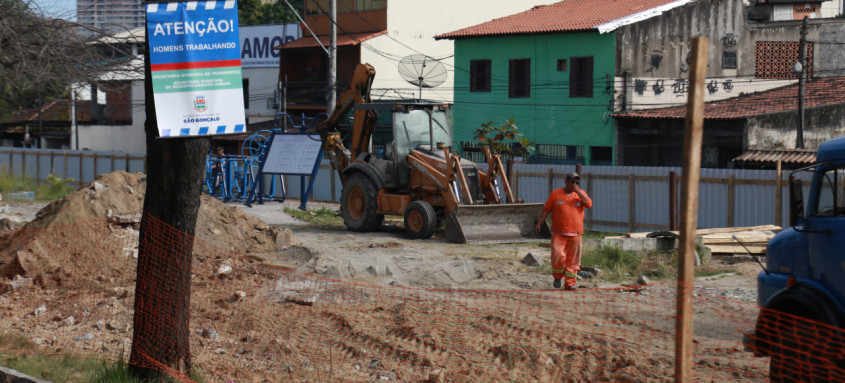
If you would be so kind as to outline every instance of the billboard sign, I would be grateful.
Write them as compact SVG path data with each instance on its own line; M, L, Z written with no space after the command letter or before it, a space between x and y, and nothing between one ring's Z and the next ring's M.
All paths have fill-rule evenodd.
M235 0L221 1L195 1L146 4L147 27L150 55L150 66L158 127L160 137L178 137L236 133L246 132L239 40L237 5Z
M289 23L288 24L251 26L246 26L240 27L241 56L242 68L252 68L267 67L278 68L280 64L279 51L273 48L294 40L298 39L300 35L300 28L298 23Z

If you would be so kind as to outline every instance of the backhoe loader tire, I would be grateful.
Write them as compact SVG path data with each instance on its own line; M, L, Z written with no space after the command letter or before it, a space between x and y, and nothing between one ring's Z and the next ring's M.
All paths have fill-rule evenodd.
M437 226L437 217L434 208L428 203L424 201L414 201L405 209L404 222L407 236L413 239L427 239L432 236Z
M377 198L378 192L373 182L363 173L354 173L349 176L343 186L341 200L341 212L344 222L348 229L359 232L371 232L379 229L384 219L384 215L377 214L378 208L378 202Z

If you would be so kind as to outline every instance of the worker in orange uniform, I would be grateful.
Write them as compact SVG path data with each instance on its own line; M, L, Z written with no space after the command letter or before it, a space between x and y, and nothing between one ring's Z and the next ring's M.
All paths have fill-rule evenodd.
M564 278L564 287L568 290L574 289L581 262L581 237L583 233L583 226L584 208L592 208L592 201L584 190L580 189L580 176L575 172L570 172L565 179L565 187L556 189L551 192L543 208L543 212L535 228L536 233L540 233L541 225L546 219L548 215L552 213L551 263L554 280L553 285L556 289L561 287L561 279Z

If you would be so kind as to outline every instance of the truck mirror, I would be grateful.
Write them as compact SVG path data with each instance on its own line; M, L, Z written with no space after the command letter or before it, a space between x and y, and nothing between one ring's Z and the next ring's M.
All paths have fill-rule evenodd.
M802 181L791 174L789 182L790 210L789 220L790 226L796 226L798 222L804 220L803 192Z

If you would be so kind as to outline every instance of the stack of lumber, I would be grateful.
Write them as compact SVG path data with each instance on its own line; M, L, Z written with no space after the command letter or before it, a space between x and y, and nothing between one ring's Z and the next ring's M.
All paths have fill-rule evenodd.
M763 225L765 226L701 229L696 230L696 237L701 240L702 245L710 249L712 255L748 254L761 255L765 255L768 242L773 238L775 234L781 230L781 227L773 225ZM650 233L629 233L628 236L633 238L646 236ZM677 230L670 233L678 234Z

